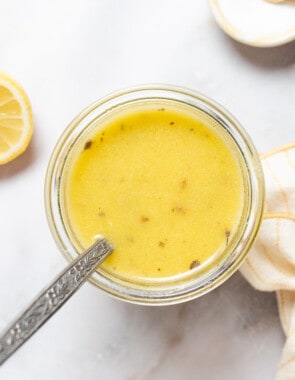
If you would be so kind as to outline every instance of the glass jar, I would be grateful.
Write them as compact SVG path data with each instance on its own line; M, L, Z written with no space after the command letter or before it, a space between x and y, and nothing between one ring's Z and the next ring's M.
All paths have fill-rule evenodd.
M48 167L45 184L45 205L49 226L55 241L61 251L69 261L73 260L82 250L69 231L67 220L62 205L65 172L66 164L71 152L85 135L94 128L99 128L99 122L114 113L136 104L155 104L159 107L164 104L179 105L193 109L198 119L208 125L218 129L231 143L235 154L239 160L245 185L245 199L243 212L239 226L229 245L225 247L220 259L207 267L187 272L179 276L134 281L117 277L100 267L89 280L94 284L108 293L120 299L133 303L151 305L163 305L179 303L193 299L212 290L221 284L237 270L247 255L258 233L262 218L264 202L264 180L260 160L251 140L237 120L221 106L205 96L184 88L164 85L153 85L133 88L111 94L94 103L79 114L66 129L57 143L51 157Z

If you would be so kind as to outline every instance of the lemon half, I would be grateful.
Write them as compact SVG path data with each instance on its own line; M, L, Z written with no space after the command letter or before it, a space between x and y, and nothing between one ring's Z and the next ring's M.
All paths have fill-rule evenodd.
M13 79L4 73L0 73L0 165L4 164L11 161L25 151L31 139L33 131L33 120L31 106L27 95L20 85Z

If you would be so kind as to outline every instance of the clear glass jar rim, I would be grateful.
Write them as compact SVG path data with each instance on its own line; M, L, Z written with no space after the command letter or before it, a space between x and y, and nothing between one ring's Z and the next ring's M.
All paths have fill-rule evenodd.
M186 286L177 285L171 290L143 290L136 287L124 286L121 282L115 283L103 275L95 273L90 281L113 296L133 303L155 305L173 304L190 300L208 292L221 284L235 272L244 260L257 235L261 222L264 203L264 179L260 160L255 148L249 136L234 116L217 103L206 96L185 88L168 85L151 85L139 86L113 93L100 99L81 112L67 127L59 139L54 149L48 165L45 183L45 203L46 213L50 229L56 243L67 259L72 260L77 253L73 248L69 239L65 237L64 225L58 201L59 172L67 153L67 143L79 133L78 128L83 129L93 118L102 112L111 112L115 108L127 101L131 102L140 99L157 99L179 101L196 107L212 118L233 134L246 162L249 173L251 192L251 208L249 212L248 224L245 235L233 262L229 262L221 268L217 268L214 274L200 283L196 279Z

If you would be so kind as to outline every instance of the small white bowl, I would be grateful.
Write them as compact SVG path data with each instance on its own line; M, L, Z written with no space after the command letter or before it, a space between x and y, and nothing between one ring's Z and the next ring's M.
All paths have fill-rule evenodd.
M295 1L289 1L277 3L272 3L265 0L209 0L209 4L213 15L220 27L230 36L234 39L245 44L258 47L269 47L282 45L291 41L295 40Z

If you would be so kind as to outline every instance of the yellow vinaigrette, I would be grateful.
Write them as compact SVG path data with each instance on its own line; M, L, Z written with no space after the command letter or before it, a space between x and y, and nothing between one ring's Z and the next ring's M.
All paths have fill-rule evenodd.
M118 114L109 121L100 122L74 151L66 169L63 204L69 229L77 242L83 247L89 246L96 235L103 235L114 244L114 252L103 264L104 269L124 278L155 278L171 276L190 271L209 260L213 260L223 251L238 227L243 211L243 205L245 194L243 174L234 148L215 127L206 125L197 119L191 111L166 105L164 108L150 107L134 109Z

